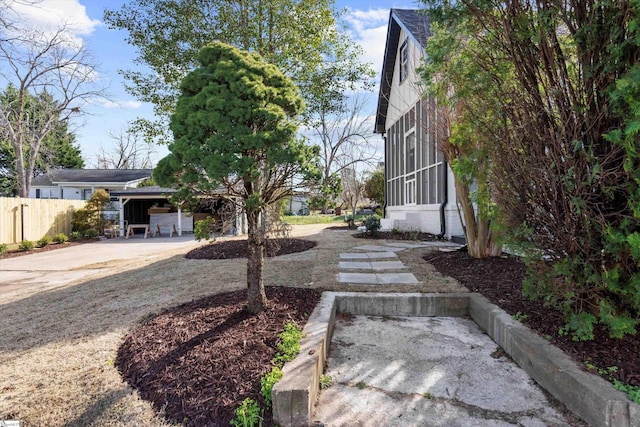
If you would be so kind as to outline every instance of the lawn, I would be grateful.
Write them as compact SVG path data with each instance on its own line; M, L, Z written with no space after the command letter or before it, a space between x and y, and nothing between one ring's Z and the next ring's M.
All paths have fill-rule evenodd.
M337 225L344 225L346 224L344 220L345 215L338 216L334 215L316 214L317 215L295 216L283 216L282 220L287 223L293 225L318 224L330 224L334 223ZM356 215L356 222L360 221L367 215Z
M158 426L172 425L147 402L140 400L137 393L124 383L114 364L118 349L128 331L165 309L209 295L246 289L246 259L202 260L185 259L182 253L170 253L142 259L113 261L114 270L107 269L107 264L98 266L104 269L103 276L62 285L46 292L34 292L27 297L11 299L0 297L0 389L0 419L20 420L23 426L79 426L90 425L97 427L129 425ZM368 285L347 287L336 282L339 252L364 243L347 233L322 232L323 225L294 226L291 237L304 237L317 242L319 246L308 251L265 260L265 285L320 289L365 291ZM461 289L454 280L433 274L433 268L414 268L422 283L416 285L380 286L379 291L412 292L421 290L434 292ZM399 257L414 256L415 262L402 258L407 266L423 264L421 251L403 251ZM341 216L335 225L343 224Z

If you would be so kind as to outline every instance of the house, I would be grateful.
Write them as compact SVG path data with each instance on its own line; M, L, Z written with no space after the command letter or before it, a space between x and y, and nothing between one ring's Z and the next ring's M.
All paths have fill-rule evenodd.
M152 169L55 169L47 173L33 178L31 185L29 196L31 198L62 199L88 200L96 189L103 189L108 192L137 187L139 183L151 177Z
M149 169L56 169L47 173L33 178L30 189L29 198L86 200L90 199L93 192L99 189L105 189L111 196L112 192L136 187L143 181L150 178L153 170ZM118 198L112 196L110 205L104 215L108 219L115 219L120 209Z
M450 238L463 233L457 209L453 174L438 146L437 141L446 130L434 100L425 98L421 90L417 70L425 56L425 48L429 35L429 20L423 12L418 10L391 9L390 14L374 131L383 136L385 149L385 190L386 206L381 225L384 229L418 230Z

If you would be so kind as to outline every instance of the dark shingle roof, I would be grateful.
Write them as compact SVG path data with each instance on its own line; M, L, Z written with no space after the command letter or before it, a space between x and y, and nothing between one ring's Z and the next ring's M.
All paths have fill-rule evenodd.
M381 76L381 80L374 132L379 133L384 133L385 129L385 122L388 108L388 104L395 65L396 58L399 47L401 30L404 30L414 43L424 48L430 33L429 21L424 11L420 10L406 9L391 9L390 14L385 51Z
M32 181L32 186L50 186L59 183L76 183L80 182L93 183L120 183L124 184L133 181L150 178L152 174L152 169L58 169L50 171L46 174L35 177Z

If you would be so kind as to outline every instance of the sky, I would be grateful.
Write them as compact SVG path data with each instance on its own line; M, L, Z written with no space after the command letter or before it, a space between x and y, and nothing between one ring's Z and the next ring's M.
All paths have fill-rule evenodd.
M36 7L23 6L18 3L13 5L20 15L20 19L39 28L56 28L63 21L73 24L72 37L84 41L95 59L99 83L107 88L108 99L100 100L86 109L86 113L74 123L74 131L83 154L87 168L95 167L97 163L96 154L102 149L108 153L116 146L112 134L118 135L126 130L128 122L140 117L153 119L152 104L142 103L126 92L123 79L117 71L124 69L137 69L133 61L136 56L136 49L126 43L127 32L117 30L110 30L102 20L104 8L117 9L128 0L41 0ZM336 0L336 7L347 9L346 19L353 40L362 46L364 53L362 60L370 63L377 72L381 71L390 8L416 8L413 0L384 1L380 0ZM166 146L158 146L152 157L157 161L168 153ZM377 92L369 95L368 112L375 113Z

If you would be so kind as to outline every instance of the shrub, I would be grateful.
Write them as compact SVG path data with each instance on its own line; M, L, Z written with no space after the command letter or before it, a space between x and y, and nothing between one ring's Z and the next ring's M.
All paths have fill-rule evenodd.
M211 239L215 229L215 219L212 217L207 217L207 218L195 222L194 231L194 236L197 241L201 241L202 239L209 240Z
M34 242L33 242L29 240L23 240L19 245L19 250L24 251L29 251L33 249L34 247Z
M366 233L369 235L373 236L377 235L378 232L381 226L380 221L380 217L376 215L372 215L367 217L363 220L363 223L366 228Z
M260 409L258 403L254 400L247 397L235 411L236 418L230 421L230 424L234 427L253 427L257 425L262 425L262 419L260 416Z
M70 239L63 233L57 233L53 238L53 239L56 243L61 244L66 242Z
M300 350L300 341L303 336L302 329L297 325L293 323L287 323L282 333L278 335L280 341L277 347L278 351L273 361L274 365L283 364L294 359Z
M4 244L0 244L0 256L8 251L8 245Z
M261 378L261 393L264 399L266 408L270 408L272 403L272 390L274 386L278 381L282 379L283 373L279 367L274 366L270 372Z
M72 231L70 234L71 241L72 240L78 240L82 237L82 233L78 231Z
M43 248L52 243L53 239L51 236L47 235L46 235L41 238L41 239L37 241L37 245L39 248Z
M85 236L86 237L91 239L96 237L98 235L98 231L96 229L92 228L88 229L87 229L84 234Z

